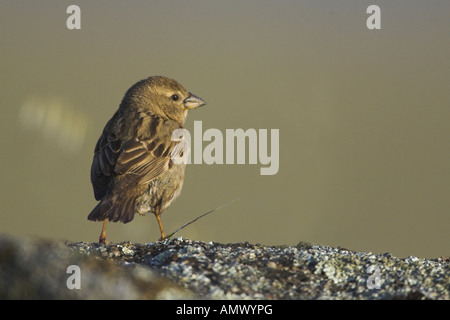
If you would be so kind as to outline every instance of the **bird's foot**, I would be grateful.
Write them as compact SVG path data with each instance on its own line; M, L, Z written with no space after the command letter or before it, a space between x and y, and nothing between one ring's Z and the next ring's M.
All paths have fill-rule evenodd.
M108 243L106 236L107 235L101 235L99 239L99 244L102 244L107 245Z

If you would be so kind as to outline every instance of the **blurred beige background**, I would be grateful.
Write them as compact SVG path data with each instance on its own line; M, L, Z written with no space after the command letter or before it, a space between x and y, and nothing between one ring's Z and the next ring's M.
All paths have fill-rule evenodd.
M73 1L2 1L0 13L1 52L1 135L2 157L0 232L39 236L72 241L97 241L102 224L87 221L86 217L95 204L89 176L94 146L106 122L117 108L124 93L133 83L150 75L165 75L178 79L187 89L207 100L208 106L189 113L187 128L192 129L194 120L203 120L203 128L280 129L280 170L276 176L260 176L259 165L189 165L182 195L162 217L168 233L201 214L240 196L239 201L198 221L180 232L178 236L207 241L295 245L300 241L379 253L388 252L401 257L412 255L433 258L449 255L450 197L450 41L450 1L436 1L209 1L200 1L76 1L81 9L81 30L68 30L66 9ZM154 216L138 217L129 224L109 224L108 239L114 242L126 241L149 242L157 240L159 233ZM371 3L381 6L381 30L371 31L366 28L366 9Z

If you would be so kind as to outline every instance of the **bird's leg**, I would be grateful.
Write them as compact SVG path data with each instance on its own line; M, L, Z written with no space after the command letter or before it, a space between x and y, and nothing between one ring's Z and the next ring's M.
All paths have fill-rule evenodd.
M155 214L154 212L156 219L157 219L161 234L161 236L160 240L164 240L165 236L165 234L162 223L161 218L160 206L158 204L155 208Z
M101 233L99 239L99 243L104 244L108 243L107 242L106 235L106 226L108 219L105 219L103 223L103 225Z

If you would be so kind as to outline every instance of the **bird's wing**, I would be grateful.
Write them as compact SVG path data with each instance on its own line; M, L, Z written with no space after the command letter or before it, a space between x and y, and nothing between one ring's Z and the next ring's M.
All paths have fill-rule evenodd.
M156 138L147 140L140 140L136 138L125 143L117 160L114 170L117 176L117 179L111 191L115 193L132 188L140 184L145 184L156 178L163 172L168 169L171 164L170 156L174 143L169 140Z
M94 188L95 197L98 200L104 197L108 192L113 193L117 193L134 187L138 185L147 183L154 179L171 166L171 152L177 143L171 140L171 126L160 119L155 117L149 117L145 124L152 128L158 127L159 130L149 130L143 135L137 131L135 136L126 141L121 141L114 135L105 135L106 129L101 136L97 145L91 172L91 177Z
M122 141L113 134L110 129L114 123L114 117L107 124L104 129L96 144L94 156L91 168L91 180L93 187L96 200L101 200L107 193L114 174L114 168L122 146Z

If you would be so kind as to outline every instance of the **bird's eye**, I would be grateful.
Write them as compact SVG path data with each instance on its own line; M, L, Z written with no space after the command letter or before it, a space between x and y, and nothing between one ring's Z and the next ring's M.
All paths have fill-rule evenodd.
M178 101L179 100L179 96L177 94L173 94L171 97L172 100L174 101Z

